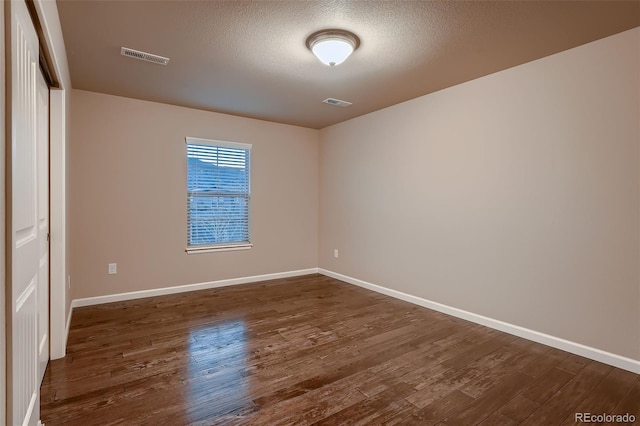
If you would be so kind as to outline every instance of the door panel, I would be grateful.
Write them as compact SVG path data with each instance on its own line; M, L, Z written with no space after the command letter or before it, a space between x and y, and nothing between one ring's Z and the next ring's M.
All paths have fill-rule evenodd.
M37 122L36 135L37 143L36 150L38 185L37 189L38 199L38 215L39 263L37 296L38 300L38 356L39 360L38 371L38 386L42 383L49 357L49 229L49 219L48 215L49 207L48 191L49 185L49 160L48 156L49 138L49 89L40 69L38 69L37 82Z
M11 21L10 43L11 49L11 142L9 147L10 163L9 185L10 191L10 251L9 255L11 271L10 291L11 295L11 311L9 317L8 337L9 353L7 369L9 386L8 397L8 425L36 425L39 417L39 390L37 374L38 364L38 290L40 263L40 227L38 221L38 191L36 124L36 79L38 68L38 40L25 3L21 0L9 2Z

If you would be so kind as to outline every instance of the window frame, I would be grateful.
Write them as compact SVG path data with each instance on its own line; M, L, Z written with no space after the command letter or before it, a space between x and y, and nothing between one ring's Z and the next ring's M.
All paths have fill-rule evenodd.
M186 182L185 184L186 196L186 214L187 238L185 250L187 254L193 254L215 252L226 251L247 250L253 247L251 240L251 156L252 144L192 137L185 137ZM248 205L247 209L247 229L248 241L240 242L227 242L215 244L190 245L189 228L189 180L189 164L188 145L201 145L218 147L236 149L243 149L248 151L248 159L247 163L248 167L248 177L246 197Z

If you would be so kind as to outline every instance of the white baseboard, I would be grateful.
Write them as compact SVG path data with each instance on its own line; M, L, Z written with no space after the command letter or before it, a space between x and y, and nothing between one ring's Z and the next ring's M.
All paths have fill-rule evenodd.
M73 299L70 312L75 308L107 303L131 300L150 297L180 293L222 287L285 278L313 274L318 272L318 268L310 268L308 269L244 277L192 284L183 285L154 289L115 294L93 297L77 299ZM67 324L67 334L68 334L71 312Z
M69 312L66 321L65 333L64 340L64 344L63 349L64 347L64 352L63 356L67 355L66 354L66 348L69 334L73 311L73 300L72 303L69 308Z
M68 316L66 326L65 347L69 332L73 308L122 301L215 288L318 273L364 288L424 307L514 335L617 367L640 375L640 361L625 357L581 344L505 322L470 312L391 289L321 268L310 268L308 269L229 279L140 291L77 299L73 299Z
M511 334L533 341L578 355L635 373L640 375L640 360L635 360L581 344L515 325L473 313L391 289L327 270L318 267L319 273L342 281L427 308Z
M63 337L64 341L59 349L54 353L53 350L50 354L50 359L53 360L64 358L66 355L66 349L70 328L73 310L73 304L71 304L66 320L65 327L65 331Z

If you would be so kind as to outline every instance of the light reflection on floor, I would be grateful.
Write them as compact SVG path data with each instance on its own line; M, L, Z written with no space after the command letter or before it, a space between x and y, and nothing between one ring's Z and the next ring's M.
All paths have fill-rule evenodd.
M247 368L248 346L248 335L244 320L228 320L228 321L199 328L190 332L190 340L188 349L191 357L188 365L189 377L189 385L185 403L188 408L186 413L190 421L194 422L215 416L235 417L254 410L254 406L249 394L249 377Z

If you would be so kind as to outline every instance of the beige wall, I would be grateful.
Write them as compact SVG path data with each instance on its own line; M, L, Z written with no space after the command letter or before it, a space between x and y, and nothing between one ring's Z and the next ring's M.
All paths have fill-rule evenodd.
M320 170L319 267L386 287L628 357L640 359L640 163L640 29L636 29L332 126L321 131ZM331 258L334 247L340 249L340 259Z
M102 295L317 267L318 163L318 132L314 130L77 90L72 90L69 160L72 295L74 299ZM254 245L252 250L186 255L186 158L185 135L253 144L252 167L251 232ZM118 275L107 275L107 265L111 262L118 262Z

